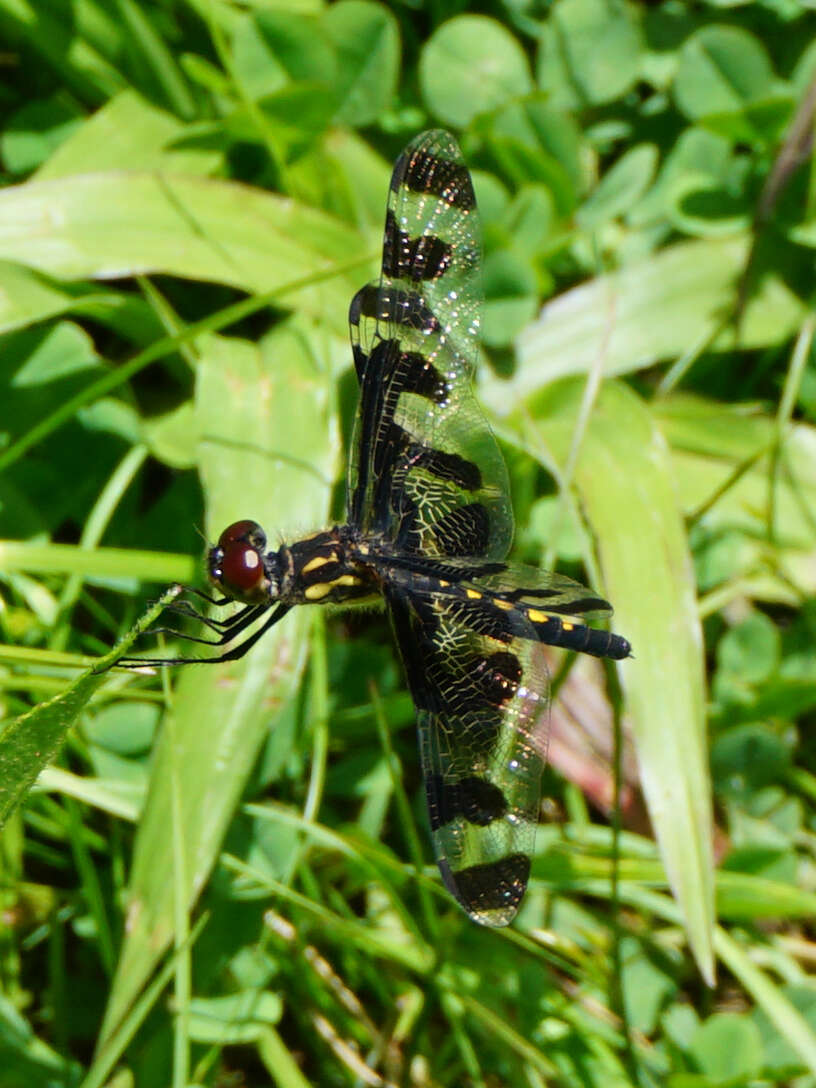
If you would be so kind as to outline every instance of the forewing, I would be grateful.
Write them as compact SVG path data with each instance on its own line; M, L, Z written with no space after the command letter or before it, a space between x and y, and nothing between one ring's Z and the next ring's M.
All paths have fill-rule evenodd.
M413 554L503 556L509 547L513 528L507 474L501 453L472 392L471 379L477 348L482 299L480 235L471 179L453 136L437 129L423 134L410 144L395 163L389 192L380 283L363 287L352 300L349 317L352 346L361 392L348 481L348 521L366 533L380 533L393 542L397 550Z
M525 636L511 635L476 606L478 602L459 601L436 594L418 594L393 585L385 590L395 632L418 716L419 747L435 856L445 885L475 922L499 927L513 920L526 887L539 812L540 782L546 755L549 682L543 655L531 625Z

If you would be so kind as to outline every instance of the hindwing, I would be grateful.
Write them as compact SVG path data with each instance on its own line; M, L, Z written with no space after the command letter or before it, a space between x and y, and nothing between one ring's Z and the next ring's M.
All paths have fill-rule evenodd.
M539 810L540 784L546 753L549 681L543 655L533 627L518 615L512 631L498 612L493 617L478 602L391 585L385 592L408 682L417 710L420 753L434 852L445 885L475 922L497 926L508 924L514 917L527 884Z
M389 561L398 578L412 586L431 586L436 581L442 592L473 600L478 598L490 614L503 616L507 625L519 624L519 634L531 630L538 641L600 657L618 660L628 657L631 651L629 641L617 634L590 625L589 619L611 615L611 604L578 582L561 574L503 560L485 560L471 557L431 558L422 556L404 557L394 555Z

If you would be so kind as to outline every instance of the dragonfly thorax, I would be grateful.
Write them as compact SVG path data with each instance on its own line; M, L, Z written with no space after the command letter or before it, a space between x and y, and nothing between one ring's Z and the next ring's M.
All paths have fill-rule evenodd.
M298 541L280 551L286 554L286 572L280 598L287 603L318 603L341 604L369 597L378 590L376 575L366 553L360 549L358 534L347 526L336 526Z

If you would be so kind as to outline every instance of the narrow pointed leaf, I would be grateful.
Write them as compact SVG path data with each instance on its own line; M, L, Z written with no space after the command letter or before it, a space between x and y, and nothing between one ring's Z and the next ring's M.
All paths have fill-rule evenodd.
M612 627L631 641L634 657L618 665L638 757L640 779L669 881L682 910L692 950L705 979L713 980L712 936L714 919L711 792L705 744L704 666L694 580L682 519L676 503L668 451L644 404L626 387L612 383L604 385L586 431L574 475L574 485L595 541L604 584L598 587L616 606ZM566 380L549 387L529 404L534 418L524 429L526 447L549 467L565 465L572 440L583 384Z
M267 731L274 727L278 711L297 686L304 657L308 610L287 617L242 660L223 666L190 666L181 672L153 766L149 792L136 840L129 896L128 926L102 1030L102 1048L125 1016L175 935L174 886L182 889L186 908L191 908L208 877L237 802ZM243 341L209 338L199 365L196 404L200 465L209 499L210 534L242 516L259 520L273 542L278 529L324 524L338 446L322 378L303 357L303 340L283 328L261 349ZM176 870L171 833L174 805L180 814L184 846L183 874ZM309 450L309 463L292 461L290 450Z

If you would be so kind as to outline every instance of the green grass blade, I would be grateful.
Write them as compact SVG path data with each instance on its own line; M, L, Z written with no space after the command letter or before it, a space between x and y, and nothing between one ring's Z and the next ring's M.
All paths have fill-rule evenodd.
M175 61L169 42L165 42L157 28L152 25L147 9L142 5L138 5L131 0L116 0L122 20L123 32L127 36L129 48L140 55L164 94L171 109L182 117L190 119L195 115L195 103L184 78Z
M258 750L277 713L298 686L310 617L294 613L259 643L245 659L223 667L192 667L182 672L171 703L172 727L163 733L154 762L149 792L137 835L130 886L129 923L102 1030L102 1046L127 1013L175 932L174 880L177 868L170 833L175 811L183 829L184 860L183 888L176 890L189 910L206 881ZM266 526L272 541L279 525L302 527L324 523L338 446L322 375L316 372L309 341L283 325L261 349L242 341L211 338L206 342L199 365L196 402L197 430L203 437L199 458L208 496L211 533L241 517L253 517ZM309 449L310 464L292 463L290 449ZM173 799L173 767L177 800Z
M692 949L705 979L713 981L712 933L714 914L711 796L706 754L703 658L694 581L683 524L675 499L667 448L641 401L624 386L610 383L603 387L587 429L574 474L575 487L595 540L604 585L598 586L616 606L613 629L625 635L633 645L634 658L619 665L637 751L642 786L672 889L681 905ZM526 431L527 447L549 466L563 464L569 450L581 393L580 383L565 381L548 388L532 406L535 422Z
M70 544L49 543L41 544L7 540L0 542L0 566L5 572L18 571L46 574L67 574L82 578L142 580L148 582L191 582L196 572L195 562L188 556L178 554L109 548L97 548L89 549Z

